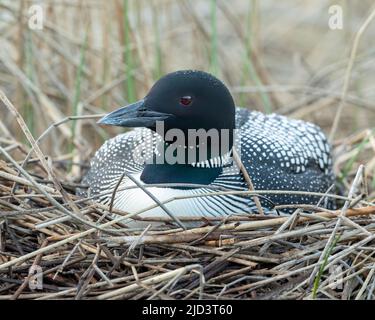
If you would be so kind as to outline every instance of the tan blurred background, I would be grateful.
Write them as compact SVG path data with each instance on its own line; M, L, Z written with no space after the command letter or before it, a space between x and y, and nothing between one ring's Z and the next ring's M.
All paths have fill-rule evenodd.
M96 0L84 1L63 0L25 1L1 0L0 5L0 87L21 113L34 136L38 137L52 124L68 116L92 115L104 113L143 96L157 78L168 72L180 69L199 69L212 72L228 84L238 105L267 112L275 112L312 121L323 127L328 135L338 106L354 37L372 10L373 1L338 0L334 1L291 0L285 1L267 0L235 1L215 0ZM347 98L336 136L336 144L345 143L339 150L356 151L361 142L366 143L354 159L352 154L341 160L342 167L347 166L349 161L353 162L347 171L355 170L353 163L362 157L369 163L371 171L375 167L373 138L375 119L375 21L362 34L350 79ZM105 139L125 129L119 128L99 128L92 119L74 122L67 122L50 131L41 146L45 153L66 161L85 162ZM0 138L8 141L13 139L26 144L21 130L3 105L0 109ZM328 24L331 15L328 8L338 4L342 10L343 26L342 30L332 30ZM43 10L43 30L30 27L30 20L36 12L29 8L37 3Z

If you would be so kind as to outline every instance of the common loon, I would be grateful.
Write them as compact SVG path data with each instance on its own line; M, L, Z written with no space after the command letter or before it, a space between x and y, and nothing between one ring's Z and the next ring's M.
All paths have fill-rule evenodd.
M98 123L102 124L137 128L107 140L97 152L91 162L91 167L82 182L89 186L88 192L91 196L96 195L100 202L110 205L113 190L118 187L113 200L113 207L130 213L139 212L156 204L155 200L135 184L167 184L163 186L146 187L148 191L161 202L177 217L186 216L223 217L233 214L258 213L252 196L235 193L224 193L217 190L247 191L248 185L236 162L233 161L233 146L238 150L243 164L250 176L255 190L286 190L325 193L334 182L330 146L320 128L313 124L299 120L293 120L277 114L266 115L259 112L236 107L228 89L220 80L209 74L201 71L183 70L165 75L156 82L144 99L116 110L102 118ZM188 135L191 129L217 130L228 133L227 141L229 149L215 148L211 139L204 141L186 139L177 143L174 139L166 141L167 131L177 129ZM260 201L266 214L275 213L274 206L284 204L317 204L321 197L301 194L270 194L260 195ZM183 156L184 163L157 163L156 158L167 153L170 146L195 151L206 147L207 155L196 152L194 157ZM168 217L166 212L160 205L141 213L139 217ZM162 124L162 132L157 130L158 123ZM212 196L200 196L211 192ZM325 205L329 207L333 205L328 201ZM213 148L217 153L213 157ZM225 138L219 137L220 143ZM287 210L280 213L291 213Z

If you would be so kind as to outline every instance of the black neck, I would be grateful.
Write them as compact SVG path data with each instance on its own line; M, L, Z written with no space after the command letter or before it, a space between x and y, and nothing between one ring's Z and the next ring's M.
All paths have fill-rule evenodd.
M194 167L188 164L177 164L173 165L165 164L149 164L145 166L140 178L143 182L147 184L171 183L194 184L198 184L207 185L213 182L222 172L222 167L212 168L200 168Z

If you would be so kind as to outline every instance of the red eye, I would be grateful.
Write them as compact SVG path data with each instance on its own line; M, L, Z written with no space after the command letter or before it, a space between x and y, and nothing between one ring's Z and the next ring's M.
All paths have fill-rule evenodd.
M190 96L184 96L180 98L180 104L184 106L189 106L192 102L192 97Z

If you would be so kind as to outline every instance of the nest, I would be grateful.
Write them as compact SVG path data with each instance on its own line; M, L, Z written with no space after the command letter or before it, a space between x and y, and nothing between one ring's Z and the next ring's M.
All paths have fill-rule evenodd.
M363 165L356 164L362 160L357 151L358 144L364 149L375 149L375 144L369 143L363 148L363 141L374 142L373 131L367 130L336 144L336 171L341 172L341 187L348 190L346 197L327 193L321 197L332 197L342 202L342 209L335 211L325 210L317 206L295 206L295 212L287 217L258 215L229 216L224 219L202 218L179 218L182 223L193 221L197 227L189 229L182 228L171 219L157 219L159 227L153 227L150 221L143 219L147 227L140 229L130 229L125 222L138 217L98 203L95 198L80 198L76 196L76 187L83 187L66 178L72 169L45 157L39 146L40 140L35 141L23 119L2 92L0 98L14 116L31 145L31 149L17 141L1 139L0 152L4 160L0 160L0 299L219 299L368 299L373 299L375 283L374 270L375 208L367 174ZM21 162L16 161L17 150L24 154ZM249 191L248 196L256 196L257 192Z
M131 215L98 203L95 198L80 198L75 195L78 185L71 181L62 179L67 174L68 168L46 160L35 142L30 139L38 158L17 162L11 154L18 144L10 143L0 149L4 159L0 163L0 299L240 299L374 299L375 278L374 273L375 206L368 199L368 191L365 182L364 165L347 175L346 181L352 181L347 196L329 195L341 201L342 209L334 211L325 210L317 206L296 206L294 213L288 216L241 215L228 217L224 219L194 218L180 218L182 223L194 220L196 227L185 230L175 224L172 218L158 219L160 226L154 227L151 220L143 219L146 227L141 229L129 229L125 223Z

